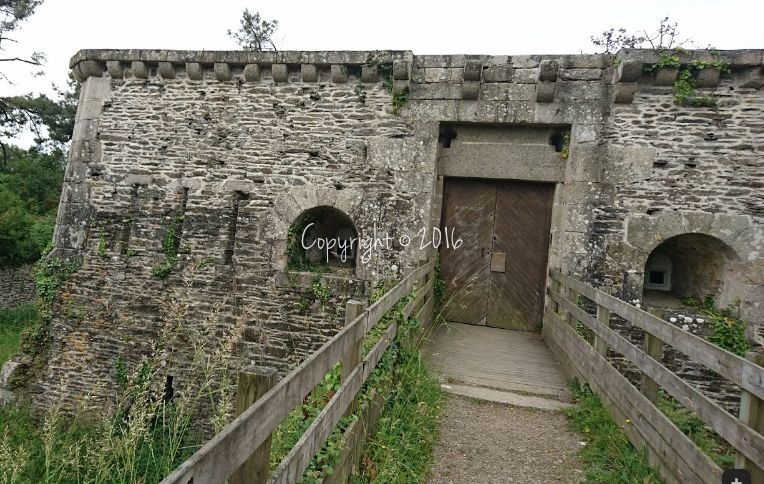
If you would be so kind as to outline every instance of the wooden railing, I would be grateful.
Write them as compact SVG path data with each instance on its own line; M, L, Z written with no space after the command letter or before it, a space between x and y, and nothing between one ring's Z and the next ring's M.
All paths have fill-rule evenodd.
M161 482L165 484L221 483L233 475L232 481L247 483L261 482L265 478L274 483L294 483L301 477L338 422L349 410L356 396L397 334L397 324L392 322L382 337L362 360L360 354L362 340L384 315L417 287L417 296L403 307L403 316L407 319L413 314L423 323L431 316L433 300L434 261L430 261L413 270L397 285L367 309L356 303L349 303L345 326L341 331L259 398L256 384L249 386L240 379L239 390L255 395L256 402L242 410L241 414ZM268 465L271 435L282 422L341 360L343 364L341 385L317 417L273 473L269 477ZM259 381L272 379L272 375L267 375Z
M697 415L706 424L739 452L737 467L749 468L754 475L753 483L764 476L764 417L764 367L729 352L707 341L574 278L554 270L549 273L551 278L544 321L544 338L563 363L596 392L637 448L647 448L651 463L656 466L667 481L715 483L721 482L722 470L656 407L660 389ZM741 387L743 392L740 418L733 416L661 363L664 344L668 345ZM643 375L639 390L606 359L608 348L621 355L639 369ZM609 327L612 314L645 331L645 348L640 348ZM597 307L596 317L578 306L579 296L587 299ZM576 325L579 321L594 334L592 345L577 332Z

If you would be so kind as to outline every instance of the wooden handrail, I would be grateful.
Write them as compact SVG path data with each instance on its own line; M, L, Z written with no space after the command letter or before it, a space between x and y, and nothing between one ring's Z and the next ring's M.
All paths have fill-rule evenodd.
M695 361L716 372L760 398L764 399L764 368L746 359L734 354L655 316L618 299L574 278L560 274L559 271L550 271L551 277L572 288L578 293L658 338L667 344L684 353Z
M434 269L435 261L430 261L415 269L377 302L366 310L293 370L264 395L164 479L161 484L215 483L223 481L242 465L288 415L310 392L348 351L352 350L374 325L403 297L410 293L416 283ZM327 438L317 439L325 433L325 426L343 412L371 371L366 369L372 362L371 354L344 380L345 396L336 394L333 404L325 409L311 428L319 436L305 434L298 444L308 453L313 449L317 450ZM305 464L302 457L294 464L290 464L289 476ZM379 343L375 349L384 352ZM329 433L336 422L328 428Z
M736 418L661 363L662 344L668 344L743 388L745 401L760 400L763 394L764 368L753 362L731 353L670 323L607 294L573 277L562 275L559 270L550 270L552 283L547 290L548 301L545 312L544 333L552 349L594 389L613 413L627 419L635 427L623 426L624 430L635 445L647 445L652 461L670 481L718 482L722 469L712 461L655 406L660 388L690 410L738 451L742 459L757 477L764 475L764 437L760 422L754 419L753 427L746 421ZM646 331L645 348L640 348L608 326L611 313ZM641 392L606 359L608 346L642 371ZM579 295L593 301L597 308L597 318L577 305ZM593 345L580 336L575 328L578 321L594 333Z
M632 363L678 401L691 408L705 424L714 430L723 438L759 466L764 467L764 437L734 417L710 399L632 343L612 329L602 324L592 316L563 297L558 293L548 290L550 297L581 322L616 351ZM691 406L686 404L692 402Z

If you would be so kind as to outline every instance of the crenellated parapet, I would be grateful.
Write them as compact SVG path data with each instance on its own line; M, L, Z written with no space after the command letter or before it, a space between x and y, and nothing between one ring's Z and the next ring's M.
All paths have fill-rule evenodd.
M661 59L667 54L652 50L626 50L613 54L491 56L469 55L415 55L410 51L295 51L273 52L143 50L81 50L69 61L75 78L82 81L90 77L108 76L115 79L170 79L183 78L193 81L303 83L320 82L342 84L351 80L363 83L388 82L394 96L411 91L412 99L448 99L469 101L506 99L550 103L559 101L559 96L606 98L601 92L579 93L580 89L595 84L609 86L609 99L618 104L631 103L640 88L652 86L673 86L684 66L695 65L694 86L701 89L717 87L723 73L718 64L723 64L733 74L740 76L743 87L760 88L764 83L762 50L719 51L679 51L669 66ZM578 83L571 93L567 93L572 83Z
M184 77L191 81L214 80L225 82L237 81L246 82L271 81L275 83L302 82L318 82L347 83L352 76L364 83L374 83L384 80L385 75L391 76L396 91L406 90L409 77L413 55L410 51L298 51L276 52L220 51L131 50L81 50L71 59L70 64L76 79L83 81L89 77L99 77L108 76L115 79L133 78L142 79L156 78L169 79Z

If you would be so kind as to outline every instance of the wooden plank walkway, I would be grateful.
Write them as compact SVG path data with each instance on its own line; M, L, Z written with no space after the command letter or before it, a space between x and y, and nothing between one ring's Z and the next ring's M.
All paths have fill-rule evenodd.
M463 394L464 387L483 387L472 392L476 398L481 398L480 394L485 394L485 387L500 392L518 392L566 402L570 399L564 371L539 334L457 323L444 323L436 329L429 344L425 350L425 356L435 370L441 374L444 380L444 389ZM523 406L537 406L532 404L524 405L521 397L517 404ZM495 398L488 398L495 401L502 401Z

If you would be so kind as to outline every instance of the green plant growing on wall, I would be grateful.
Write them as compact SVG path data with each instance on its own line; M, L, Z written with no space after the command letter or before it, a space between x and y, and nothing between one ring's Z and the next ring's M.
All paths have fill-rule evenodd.
M287 261L287 269L300 271L309 270L316 270L319 266L312 266L307 258L301 243L303 232L308 225L315 222L317 218L314 214L308 213L298 219L295 223L291 224L288 230L287 235L288 240L286 253Z
M445 282L442 276L442 271L440 255L439 252L436 257L435 270L435 276L433 284L434 299L434 303L436 308L440 308L444 301L446 286Z
M400 110L406 105L409 99L409 91L407 87L406 89L399 93L394 95L392 103L393 109L393 114L399 114Z
M162 243L162 247L165 259L160 265L154 268L152 275L159 278L166 278L174 269L178 261L177 250L178 252L178 239L174 228L170 227L167 231L164 239Z
M354 93L356 96L359 102L360 103L365 105L366 104L367 96L366 90L364 86L361 82L358 82L354 88Z
M723 309L716 308L715 300L711 296L707 296L702 303L696 298L686 298L682 300L683 304L692 307L701 315L705 317L712 332L707 339L718 346L739 356L744 356L750 350L751 345L746 333L749 324L739 318L739 308L741 301L737 300L733 306Z
M566 131L563 136L562 147L560 152L560 156L563 160L567 160L569 158L570 148L570 144L571 140L570 131Z
M105 236L103 232L101 232L99 236L99 238L97 250L98 255L103 258L107 257L107 253L106 246Z
M320 277L316 276L313 280L311 284L311 291L315 299L321 303L322 307L331 299L332 295L330 288L326 285L322 283Z
M698 74L704 69L710 68L719 70L721 74L730 73L729 63L724 59L713 49L708 49L707 53L711 54L713 61L706 61L696 60L682 65L679 55L685 51L678 49L662 51L657 62L645 66L643 70L647 73L653 73L660 69L678 69L677 78L673 85L674 91L674 102L680 106L703 107L713 107L717 105L717 100L714 96L702 95L696 90L697 78Z

